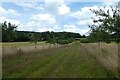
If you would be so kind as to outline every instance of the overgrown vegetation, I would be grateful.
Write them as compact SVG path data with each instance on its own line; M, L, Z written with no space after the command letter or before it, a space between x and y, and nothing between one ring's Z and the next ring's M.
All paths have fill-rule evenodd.
M115 78L116 76L117 75L113 73L108 69L104 67L97 59L92 57L90 53L89 55L88 52L79 42L76 42L68 46L64 46L56 48L53 48L45 50L39 51L40 52L26 54L9 56L3 58L3 78Z
M13 77L17 78L22 77L43 77L66 77L85 78L83 77L90 78L97 78L116 77L116 70L112 72L103 65L99 60L103 60L102 62L106 62L105 61L109 63L109 60L114 61L116 61L117 57L115 56L119 54L112 55L110 52L103 48L96 48L97 46L90 45L86 44L80 44L83 43L94 43L99 42L97 43L103 42L110 43L113 41L119 44L120 42L120 10L117 8L119 7L108 9L107 12L105 6L104 9L100 8L97 10L90 10L96 15L97 19L93 18L94 25L89 25L90 30L90 34L86 37L85 35L81 36L79 33L63 32L52 32L54 31L48 32L50 31L44 32L38 32L18 31L16 29L18 26L5 22L0 24L0 27L2 27L3 38L2 41L5 42L23 42L25 41L34 42L36 48L38 40L39 41L44 41L51 44L56 45L60 44L60 47L48 48L46 50L42 50L37 52L29 52L29 54L25 54L19 55L18 54L11 56L3 57L3 78ZM114 53L118 53L120 49L119 45L118 47L118 52L116 49ZM82 43L76 42L74 41L77 40L81 42ZM62 45L64 44L68 44L73 43L69 45ZM110 13L111 11L112 15Z

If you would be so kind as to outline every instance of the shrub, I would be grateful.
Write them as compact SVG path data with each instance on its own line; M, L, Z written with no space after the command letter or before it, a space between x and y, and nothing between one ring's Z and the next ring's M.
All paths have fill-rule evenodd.
M86 38L81 38L80 41L82 43L89 43L90 41Z

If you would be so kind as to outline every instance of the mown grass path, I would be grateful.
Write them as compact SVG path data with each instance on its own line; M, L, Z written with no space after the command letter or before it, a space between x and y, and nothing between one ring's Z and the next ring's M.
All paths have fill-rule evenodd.
M39 78L102 78L115 77L115 75L108 70L103 66L101 65L97 59L91 56L90 55L81 44L77 42L73 44L72 45L55 48L53 48L41 51L37 53L33 53L27 54L17 55L8 57L8 56L3 58L3 78Z

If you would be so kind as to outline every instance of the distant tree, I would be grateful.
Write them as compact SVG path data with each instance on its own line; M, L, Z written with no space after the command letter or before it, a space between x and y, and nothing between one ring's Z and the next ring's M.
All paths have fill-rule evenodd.
M82 38L86 38L85 34L84 36L83 34Z
M37 46L38 37L36 33L31 33L30 36L30 42L34 42L35 44L35 49Z

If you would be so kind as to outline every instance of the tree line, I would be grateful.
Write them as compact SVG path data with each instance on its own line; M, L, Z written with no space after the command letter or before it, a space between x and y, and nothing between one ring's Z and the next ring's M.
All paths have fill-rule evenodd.
M78 34L80 33L65 32L55 32L51 31L50 33L50 31L42 32L25 31L17 31L17 30L16 28L20 26L16 26L16 25L9 22L8 24L6 21L2 23L1 22L0 26L2 29L2 42L26 42L26 41L38 43L36 42L41 41L45 41L52 44L67 44L72 42L76 39L74 38L84 38L87 36L83 35Z

